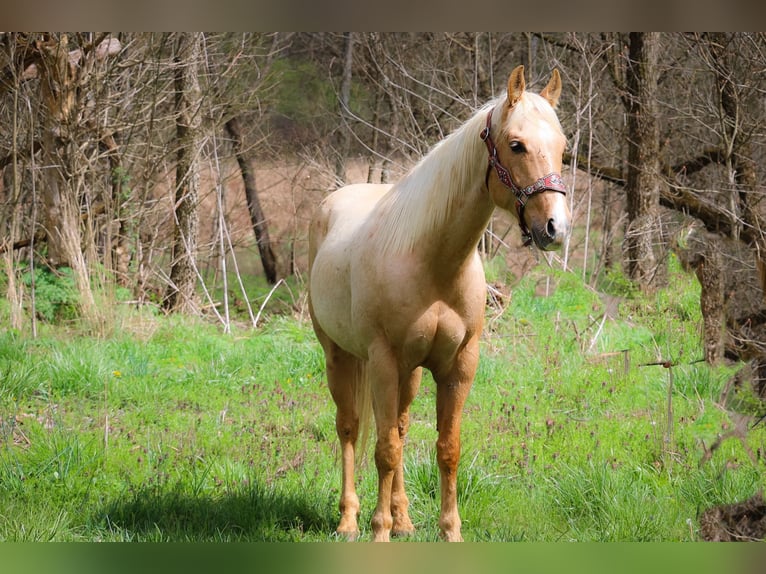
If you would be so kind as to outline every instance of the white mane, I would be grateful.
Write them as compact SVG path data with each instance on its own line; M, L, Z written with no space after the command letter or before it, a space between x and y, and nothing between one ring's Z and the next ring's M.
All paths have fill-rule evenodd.
M455 208L457 198L483 183L487 168L488 152L485 144L478 135L485 126L488 111L506 99L504 95L489 102L446 138L435 145L381 200L380 205L386 212L382 251L388 253L408 253L426 236L449 220ZM543 97L531 92L525 92L515 105L514 111L524 117L536 117L563 133L559 120L554 110ZM500 111L493 118L493 123L499 122Z
M411 251L421 238L440 226L450 218L457 199L468 187L482 185L487 166L487 148L478 135L486 124L487 113L501 98L485 105L460 127L438 143L400 180L396 183L381 201L381 205L387 210L385 237L382 250L389 253L401 253Z

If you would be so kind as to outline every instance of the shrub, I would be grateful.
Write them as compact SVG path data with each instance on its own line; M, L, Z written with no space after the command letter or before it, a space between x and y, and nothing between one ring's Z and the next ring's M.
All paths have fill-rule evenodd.
M78 295L75 284L72 270L66 266L54 271L47 268L35 267L34 272L34 284L35 310L38 317L44 321L51 322L73 319L77 316L77 309ZM27 268L21 276L28 292L32 292L33 273Z

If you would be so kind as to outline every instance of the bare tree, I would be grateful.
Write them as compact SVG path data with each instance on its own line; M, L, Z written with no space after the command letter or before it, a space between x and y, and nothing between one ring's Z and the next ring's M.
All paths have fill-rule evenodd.
M196 256L199 228L199 155L201 151L201 94L198 73L202 33L180 33L176 41L174 58L175 70L175 96L177 148L175 174L174 233L170 279L163 303L167 310L183 312L195 311L197 306L195 288L197 281Z
M338 144L336 152L336 162L335 171L337 180L342 183L346 181L345 170L345 164L349 148L348 119L350 115L351 87L352 81L353 61L354 43L355 37L353 32L344 32L344 55L343 72L339 97L339 116L341 120L341 126L338 132Z
M87 175L92 165L88 152L88 130L93 124L92 100L97 96L88 88L97 61L119 50L119 43L114 45L103 35L90 39L80 38L79 47L70 47L68 34L50 35L46 39L33 42L38 57L34 63L36 70L25 71L29 76L38 75L43 108L41 145L42 175L42 197L44 208L44 225L47 236L48 260L51 266L68 266L72 269L79 295L82 314L93 327L99 328L104 319L96 303L91 283L91 275L85 258L85 247L93 244L84 245L81 224L81 203L87 189Z
M249 160L244 151L242 131L238 117L234 117L225 122L225 129L231 139L234 151L243 179L247 205L249 214L265 275L268 282L273 285L277 283L278 277L276 257L272 246L267 223L258 195L254 171Z
M628 158L626 183L628 226L626 237L626 260L629 276L647 291L654 291L665 276L661 271L665 263L658 249L660 243L658 210L661 184L658 111L657 98L659 72L660 38L659 33L631 32L625 70L625 94L623 98L627 116L627 130Z
M574 212L592 232L572 239L570 260L583 261L583 275L595 281L625 231L625 268L648 291L662 281L668 207L699 219L708 231L741 241L763 261L763 177L766 80L757 71L766 67L766 44L763 33L699 34L337 33L175 35L147 33L2 34L0 76L0 153L3 240L6 273L18 275L22 260L70 266L76 271L85 316L91 290L94 310L112 281L132 288L137 302L163 302L167 309L194 310L195 291L208 288L195 260L204 251L213 218L198 206L212 205L213 191L228 194L224 172L232 165L245 183L245 203L268 281L276 281L279 249L288 234L290 254L301 246L302 209L333 186L339 172L336 158L366 158L368 180L394 180L498 89L493 80L520 62L527 64L531 84L557 66L567 83L559 114L572 145L568 156ZM271 227L270 199L262 198L254 170L269 162L285 182L293 182L291 230ZM498 215L486 252L496 254L517 227ZM536 261L526 251L508 250L505 256L517 275ZM215 253L231 258L238 245L221 242ZM231 214L219 208L214 221L229 230ZM216 137L223 130L233 147L217 146ZM28 297L16 283L16 309ZM305 97L306 73L310 74L312 98ZM296 114L284 113L281 100L288 100Z
M736 192L731 194L732 237L737 240L741 234L740 228L744 225L760 231L759 216L757 211L756 180L755 166L752 158L750 134L746 124L747 112L744 108L744 102L746 90L745 84L740 85L736 76L733 50L738 49L733 36L726 33L710 33L703 36L703 47L709 55L708 62L714 72L718 97L722 156L720 160L725 166L728 181Z
M20 140L20 124L24 115L20 105L22 85L21 77L15 66L10 66L6 80L13 94L14 102L12 110L10 152L0 171L0 190L4 196L3 208L0 218L0 247L2 251L7 285L6 294L10 309L10 325L13 329L21 330L23 326L23 284L17 271L16 251L13 247L19 237L22 226L22 207L20 167L22 155L20 148L23 144ZM16 58L18 45L15 34L10 34L5 46L8 59L13 62Z

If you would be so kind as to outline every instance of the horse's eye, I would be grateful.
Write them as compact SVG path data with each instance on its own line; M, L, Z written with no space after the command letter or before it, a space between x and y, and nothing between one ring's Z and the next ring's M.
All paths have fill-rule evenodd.
M512 140L509 145L511 150L515 153L519 153L518 154L522 153L526 151L526 149L523 143L517 140Z

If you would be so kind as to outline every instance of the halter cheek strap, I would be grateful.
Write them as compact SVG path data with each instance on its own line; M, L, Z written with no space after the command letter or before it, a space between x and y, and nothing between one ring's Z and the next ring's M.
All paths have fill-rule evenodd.
M480 139L485 142L489 153L487 173L485 179L485 183L488 187L489 176L493 167L500 181L511 190L516 198L516 206L518 218L525 246L530 245L533 240L524 220L523 213L526 202L530 196L546 191L555 191L566 195L567 191L566 186L560 174L554 172L543 176L527 187L521 188L514 181L510 171L501 165L497 153L497 149L490 135L491 128L492 108L488 113L486 126L480 133Z

